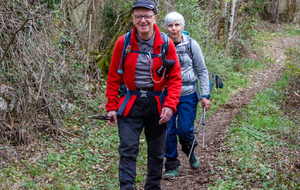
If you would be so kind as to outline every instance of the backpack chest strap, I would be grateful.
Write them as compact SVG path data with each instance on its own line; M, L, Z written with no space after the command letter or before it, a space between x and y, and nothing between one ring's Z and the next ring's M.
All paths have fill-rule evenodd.
M149 52L144 52L132 50L128 51L134 53L149 55L148 56L149 58L162 57L162 54L153 54Z

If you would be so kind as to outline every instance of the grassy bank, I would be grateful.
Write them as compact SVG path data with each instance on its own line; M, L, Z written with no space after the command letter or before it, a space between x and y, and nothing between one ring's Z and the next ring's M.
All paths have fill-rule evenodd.
M209 189L296 189L300 188L299 180L300 180L299 166L296 165L300 163L299 145L300 141L299 132L299 125L300 121L299 117L292 117L296 110L292 110L288 111L284 105L288 98L286 90L291 83L289 74L285 74L283 78L272 87L267 89L255 97L250 105L243 109L240 115L235 118L235 121L230 129L228 138L220 154L221 166L219 167L222 178L218 179L217 184Z

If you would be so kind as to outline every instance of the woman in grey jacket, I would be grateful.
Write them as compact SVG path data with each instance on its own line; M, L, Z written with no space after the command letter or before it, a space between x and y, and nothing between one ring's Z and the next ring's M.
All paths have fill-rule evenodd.
M172 12L167 14L164 20L164 24L170 38L171 38L175 45L181 67L182 85L182 90L176 114L175 112L169 121L166 142L166 154L165 171L164 179L171 179L178 175L178 173L180 162L178 159L177 142L177 135L183 151L188 157L194 138L194 121L196 116L198 100L202 101L202 107L208 110L210 106L209 82L208 71L206 67L201 49L198 43L187 35L185 35L183 30L185 25L184 19L182 15L176 12ZM190 166L194 169L199 169L199 161L193 150L189 161ZM202 97L200 94L197 83L197 79L199 77ZM178 117L177 122L177 128L176 125L176 117ZM198 143L196 141L194 149Z

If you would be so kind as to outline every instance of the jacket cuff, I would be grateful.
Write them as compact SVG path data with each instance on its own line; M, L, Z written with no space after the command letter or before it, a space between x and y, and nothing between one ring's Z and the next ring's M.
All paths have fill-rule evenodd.
M208 94L201 97L204 98L208 98L206 99L210 100L210 94Z

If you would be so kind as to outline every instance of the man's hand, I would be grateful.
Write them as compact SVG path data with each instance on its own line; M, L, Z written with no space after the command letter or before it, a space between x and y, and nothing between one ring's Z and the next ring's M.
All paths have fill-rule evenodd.
M210 100L204 97L202 99L202 109L205 105L205 109L206 111L209 110L210 106Z
M117 112L115 111L109 111L107 114L107 116L109 116L113 117L114 120L113 121L109 120L108 119L108 124L113 125L116 123L117 123Z
M173 109L169 107L163 107L162 109L161 116L160 114L161 119L159 120L159 124L164 124L162 123L168 122L173 114Z

